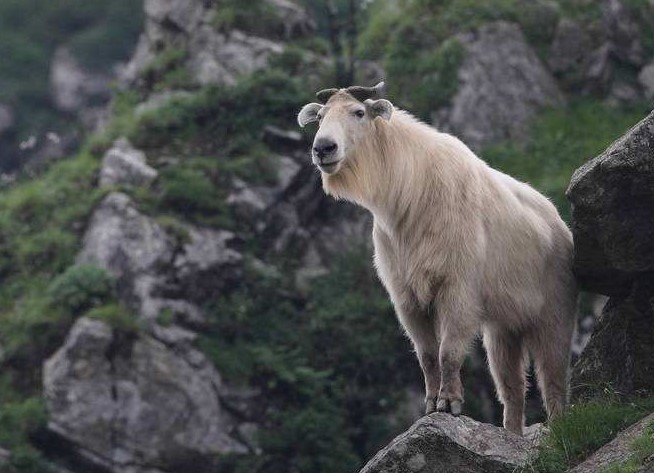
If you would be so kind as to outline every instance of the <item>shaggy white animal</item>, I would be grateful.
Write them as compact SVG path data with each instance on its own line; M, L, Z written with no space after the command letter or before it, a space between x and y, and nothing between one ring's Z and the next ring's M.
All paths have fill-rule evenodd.
M481 331L499 399L504 405L504 428L521 433L524 423L525 374L529 353L532 357L548 417L560 414L567 403L569 352L574 329L578 291L572 272L572 235L549 200L527 185L489 167L458 139L418 121L406 111L396 110L388 100L370 100L379 96L381 84L374 88L328 89L317 94L324 104L306 104L297 117L301 127L312 121L321 122L313 144L312 161L321 169L324 191L337 198L347 199L368 209L374 216L373 236L377 271L391 298L402 326L412 341L425 378L427 412L448 411L457 416L462 411L463 393L460 370L472 340Z

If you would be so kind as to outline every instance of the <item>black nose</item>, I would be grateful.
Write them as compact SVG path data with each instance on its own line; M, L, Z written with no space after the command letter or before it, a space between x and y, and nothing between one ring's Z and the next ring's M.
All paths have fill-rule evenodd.
M318 138L314 143L313 150L317 157L321 159L328 157L334 154L337 149L337 144L333 141L327 138Z

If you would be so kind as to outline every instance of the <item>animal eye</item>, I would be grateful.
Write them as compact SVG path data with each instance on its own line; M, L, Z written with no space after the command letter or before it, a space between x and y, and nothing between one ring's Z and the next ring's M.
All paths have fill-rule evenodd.
M362 110L356 110L354 113L354 115L358 118L363 118L365 116L365 112Z

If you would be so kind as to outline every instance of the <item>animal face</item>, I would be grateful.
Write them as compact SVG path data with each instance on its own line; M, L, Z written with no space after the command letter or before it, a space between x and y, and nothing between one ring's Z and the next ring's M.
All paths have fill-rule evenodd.
M377 100L367 99L363 102L350 93L351 89L331 89L319 92L317 97L325 99L325 94L329 94L325 104L311 103L303 107L298 116L298 122L302 127L311 122L319 122L319 128L314 139L312 149L312 161L324 174L335 174L355 155L358 145L373 132L375 119L380 118L389 121L394 107L389 101L381 99ZM375 88L366 89L362 88L355 88L359 90L375 90ZM356 94L356 89L354 95L365 96L365 94Z

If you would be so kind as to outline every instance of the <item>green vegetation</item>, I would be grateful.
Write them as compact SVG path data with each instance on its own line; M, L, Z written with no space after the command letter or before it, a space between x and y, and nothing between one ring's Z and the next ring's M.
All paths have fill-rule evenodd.
M387 297L375 277L367 250L357 249L336 261L330 274L314 281L306 303L288 296L291 281L247 273L240 289L215 303L210 308L212 327L202 338L200 346L213 360L222 374L232 381L243 381L262 389L273 413L260 439L265 453L256 461L266 472L315 471L326 473L352 471L395 433L391 419L403 397L403 389L389 387L405 386L420 376L408 342L402 335Z
M654 458L654 421L645 429L642 435L633 440L630 446L632 455L627 461L621 464L615 464L603 470L599 473L636 473L648 470L643 468L646 464L651 465Z
M142 28L143 19L141 2L130 0L114 0L109 2L102 0L59 0L55 2L47 0L3 0L0 4L0 55L3 59L0 71L0 101L9 103L17 109L19 134L24 137L31 133L36 133L46 130L56 130L67 125L50 107L48 80L50 62L56 46L67 44L85 67L107 72L116 62L127 59Z
M165 90L177 89L189 87L192 82L189 72L185 65L188 56L187 51L181 48L168 48L155 57L139 74L145 90L153 90L159 92Z
M594 401L586 404L573 406L566 415L551 422L549 431L541 443L538 456L524 472L545 473L560 473L577 464L595 450L609 441L620 431L650 413L654 408L654 398L635 399L632 403L619 403L615 401ZM642 442L643 449L647 447L647 442Z
M274 35L281 32L275 30L275 26L279 24L279 19L275 10L270 4L262 0L252 0L245 2L238 0L220 0L220 6L217 10L212 20L213 26L220 31L227 32L236 29L257 35L264 36Z
M509 143L486 148L480 155L492 166L532 185L552 199L565 219L569 220L569 207L564 195L573 171L589 159L597 155L632 126L643 118L647 112L644 106L631 109L620 109L608 107L600 102L591 100L572 101L566 108L550 110L543 113L533 126L530 141L523 147Z

